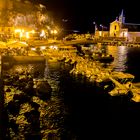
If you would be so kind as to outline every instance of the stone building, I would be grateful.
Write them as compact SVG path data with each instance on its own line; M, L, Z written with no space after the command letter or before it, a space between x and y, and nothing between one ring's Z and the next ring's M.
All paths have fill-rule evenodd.
M116 20L110 23L110 28L109 33L110 37L123 37L127 39L125 40L132 41L140 41L140 24L133 23L129 23L125 22L125 17L123 11L123 9L120 15L118 20L118 18L116 18Z
M26 36L27 32L31 33L33 30L37 32L42 32L40 31L45 30L46 32L50 29L47 28L50 27L54 26L54 25L51 18L49 18L46 7L44 5L40 4L37 1L35 4L35 0L32 2L29 0L0 0L0 39L4 37Z
M116 20L110 23L110 25L109 29L105 28L103 27L105 26L103 26L96 28L95 33L95 37L104 37L113 38L114 40L114 38L118 39L116 38L122 39L120 38L130 41L136 41L140 42L140 24L133 23L129 23L125 22L125 18L123 10L122 9L121 15L120 13L119 18L116 18Z

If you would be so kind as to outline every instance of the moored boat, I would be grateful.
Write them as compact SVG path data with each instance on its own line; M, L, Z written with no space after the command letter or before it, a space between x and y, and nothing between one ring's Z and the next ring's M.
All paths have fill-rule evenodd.
M103 63L109 63L113 61L114 61L114 57L111 55L102 55L96 54L98 55L92 55L92 59L96 61L99 61Z
M128 93L130 91L131 91L133 86L132 82L134 79L134 75L128 73L118 72L112 72L112 73L109 77L109 78L114 84L115 85L113 90L112 90L108 93L113 96L120 95L124 95Z

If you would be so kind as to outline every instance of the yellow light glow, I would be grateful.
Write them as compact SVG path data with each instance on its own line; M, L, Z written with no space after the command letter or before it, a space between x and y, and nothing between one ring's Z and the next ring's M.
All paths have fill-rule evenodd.
M58 48L58 46L54 45L55 46L50 46L50 50L51 49L57 50Z
M99 36L103 35L102 34L101 30L100 32L99 30Z
M20 34L20 38L23 37L23 33L21 31Z
M46 46L41 46L40 48L41 50L45 50L46 48Z
M31 48L31 50L35 51L37 49L35 48Z
M45 36L45 32L46 31L42 30L40 36L40 37L44 37Z
M58 33L57 30L51 30L51 34L57 34Z
M26 37L28 40L29 36L29 32L26 32Z
M32 29L31 33L35 33L34 29L33 31Z
M22 29L21 32L24 32L24 29Z
M126 31L122 32L121 33L121 37L128 37L128 32Z
M21 29L15 29L15 33L17 33L21 32Z
M127 31L126 33L125 31L124 36L127 37L128 35Z
M54 30L54 34L57 34L57 30Z

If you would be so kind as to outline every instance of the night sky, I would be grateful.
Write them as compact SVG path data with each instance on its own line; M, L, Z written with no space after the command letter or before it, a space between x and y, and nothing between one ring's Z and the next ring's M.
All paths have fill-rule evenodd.
M45 5L48 10L50 11L51 15L54 19L54 20L59 26L63 26L68 30L78 30L84 32L94 32L94 27L93 22L96 22L98 26L99 25L101 24L107 27L109 27L109 23L115 20L118 15L120 14L122 9L124 9L124 13L126 18L126 22L136 23L140 23L140 11L139 2L135 0L88 0L40 0L39 2ZM62 19L66 19L68 20L67 22L63 22Z

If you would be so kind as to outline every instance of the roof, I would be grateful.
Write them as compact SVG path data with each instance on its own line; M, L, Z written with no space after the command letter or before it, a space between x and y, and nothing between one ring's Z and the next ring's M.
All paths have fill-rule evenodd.
M109 31L109 28L105 26L97 26L96 24L96 28L100 31Z
M139 32L140 30L140 24L130 23L124 23L123 25L122 23L122 28L127 28L129 32Z

